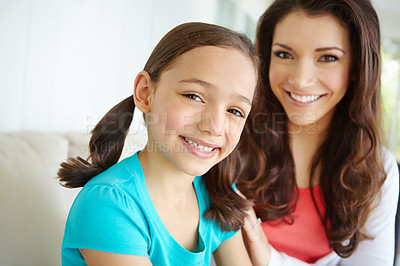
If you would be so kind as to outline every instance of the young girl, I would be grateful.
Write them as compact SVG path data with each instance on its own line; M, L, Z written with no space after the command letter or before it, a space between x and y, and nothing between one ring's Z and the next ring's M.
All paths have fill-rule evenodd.
M268 241L270 245L270 266L315 264L320 265L393 265L394 245L394 225L398 196L398 169L393 155L383 147L380 141L380 35L378 18L369 0L276 0L260 18L257 35L256 47L261 56L262 62L260 71L264 92L261 99L254 107L248 121L249 129L241 144L244 157L241 179L237 184L240 191L255 202L255 211L264 222L259 226L253 227L257 217L252 216L244 228L247 234L250 249L256 258L264 247L256 245Z
M244 36L222 27L201 23L188 23L179 26L167 33L155 48L143 70L136 77L133 97L128 97L108 112L93 130L90 142L90 162L78 158L62 163L58 176L66 187L83 187L70 210L65 230L62 247L62 265L210 265L210 254L214 253L215 260L222 265L251 265L239 229L245 217L242 209L249 205L235 193L232 187L233 170L238 164L236 152L229 156L237 144L251 107L257 80L257 57L250 40ZM148 143L143 150L117 164L131 122L135 105L144 113L148 131ZM211 168L210 172L204 175Z

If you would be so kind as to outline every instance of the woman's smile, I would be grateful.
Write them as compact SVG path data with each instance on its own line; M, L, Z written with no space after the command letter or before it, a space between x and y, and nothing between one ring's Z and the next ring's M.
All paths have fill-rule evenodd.
M306 104L313 103L320 99L323 95L322 94L316 95L310 94L304 95L296 94L292 92L287 92L287 93L291 99L298 103Z

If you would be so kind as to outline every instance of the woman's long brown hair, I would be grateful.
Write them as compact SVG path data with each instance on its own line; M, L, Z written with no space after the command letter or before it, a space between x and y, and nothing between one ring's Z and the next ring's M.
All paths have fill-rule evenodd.
M248 198L255 200L257 214L267 221L293 222L292 213L296 205L298 189L296 183L293 157L290 149L287 128L287 118L281 105L271 90L269 83L269 70L273 32L277 23L291 12L301 10L310 15L331 15L337 18L348 31L352 55L352 79L344 97L337 105L330 127L329 134L313 158L310 174L310 187L316 177L322 189L326 205L326 215L322 219L330 245L341 257L349 257L363 239L372 237L362 230L372 210L374 201L379 199L379 191L386 177L380 155L380 63L380 34L378 18L370 2L365 0L276 0L260 18L257 33L256 48L262 61L260 71L261 79L260 86L264 94L254 107L245 127L244 135L239 144L243 160L238 187ZM321 170L319 176L314 175L317 165Z
M87 160L80 158L70 158L65 162L61 163L61 167L58 173L61 184L68 188L82 187L92 178L117 163L120 157L133 115L135 106L131 95L110 110L98 123L93 130L89 145L90 154ZM230 47L240 51L251 59L257 70L259 62L255 49L251 42L246 36L219 26L203 23L187 23L176 27L165 35L154 49L144 68L149 74L156 88L162 72L168 69L177 57L197 47L208 46ZM211 203L211 208L205 213L206 218L217 220L222 230L238 230L243 223L245 215L243 211L250 205L235 192L232 187L234 180L233 174L237 172L236 167L240 164L238 153L235 149L231 155L211 169L205 176L205 182Z

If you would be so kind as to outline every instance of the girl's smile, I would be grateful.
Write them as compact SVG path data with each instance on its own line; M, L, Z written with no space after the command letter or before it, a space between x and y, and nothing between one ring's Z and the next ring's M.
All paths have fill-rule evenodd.
M208 143L207 142L191 137L191 138L180 136L180 138L183 144L188 150L190 153L201 158L207 159L213 157L220 149L219 145Z

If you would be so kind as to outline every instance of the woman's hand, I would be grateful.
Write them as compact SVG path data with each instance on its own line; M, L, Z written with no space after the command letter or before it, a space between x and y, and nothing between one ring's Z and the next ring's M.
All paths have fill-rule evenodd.
M257 219L255 211L251 207L247 212L247 217L245 218L245 222L242 229L243 238L248 252L250 256L253 265L258 266L265 266L269 264L271 251L271 247L269 243L267 238L264 233L261 226L261 220ZM244 197L240 192L237 193Z

